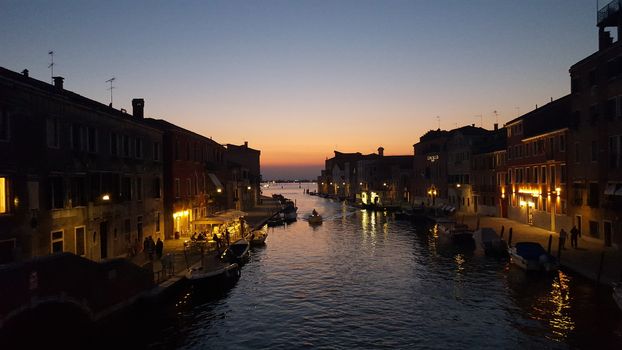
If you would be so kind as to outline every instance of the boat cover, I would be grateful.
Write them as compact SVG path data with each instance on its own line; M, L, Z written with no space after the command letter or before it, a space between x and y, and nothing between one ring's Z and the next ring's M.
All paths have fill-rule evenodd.
M538 243L534 242L520 242L516 244L516 253L525 259L530 260L539 260L540 255L546 254L546 252L542 246Z

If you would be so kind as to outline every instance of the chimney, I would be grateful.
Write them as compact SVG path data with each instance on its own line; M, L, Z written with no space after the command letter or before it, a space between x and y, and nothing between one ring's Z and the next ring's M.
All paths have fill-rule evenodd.
M144 117L144 99L140 98L136 98L132 100L133 114L135 118L143 119Z
M54 85L57 90L63 90L63 88L64 78L59 76L55 76L57 77L53 77L53 79Z
M29 70L27 69L25 69L21 72L23 76L28 77L29 77Z
M245 148L248 148L248 141L245 141L244 144Z
M498 129L498 123L494 123L494 130L497 131Z
M378 150L378 154L379 156L383 156L384 154L384 149L383 147L379 147Z
M599 27L599 35L598 33L599 39L599 50L603 50L609 47L613 44L613 39L610 33L611 32L605 31L605 27Z

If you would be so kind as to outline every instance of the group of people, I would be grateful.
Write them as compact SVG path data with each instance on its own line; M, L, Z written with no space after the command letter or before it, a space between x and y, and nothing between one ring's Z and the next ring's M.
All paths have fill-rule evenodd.
M152 236L146 236L143 242L143 250L149 259L149 260L153 260L154 256L154 252L157 259L161 259L163 251L163 242L158 236L157 242L155 242Z
M577 249L578 247L578 237L580 237L580 233L575 224L570 231L571 245L571 247ZM565 242L567 238L568 234L563 228L562 228L559 235L560 245L561 249L565 249Z
M230 245L230 231L228 228L224 230L223 236L219 236L216 232L213 233L212 240L216 243L216 247L219 252L221 248ZM205 232L194 232L190 239L193 241L207 241L207 236Z

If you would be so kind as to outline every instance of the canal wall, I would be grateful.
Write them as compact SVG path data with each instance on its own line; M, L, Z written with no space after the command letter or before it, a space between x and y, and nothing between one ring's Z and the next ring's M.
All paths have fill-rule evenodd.
M457 221L466 223L470 228L475 229L479 220L479 227L491 227L499 234L504 227L504 239L508 241L509 231L511 227L513 232L512 243L527 241L538 242L547 250L550 235L552 236L551 255L560 256L560 262L562 266L594 281L609 285L622 279L622 252L614 248L604 247L601 243L579 238L577 249L571 247L569 229L567 239L565 243L565 249L559 250L559 232L555 232L503 218L495 217L479 217L471 214L470 216L458 216Z

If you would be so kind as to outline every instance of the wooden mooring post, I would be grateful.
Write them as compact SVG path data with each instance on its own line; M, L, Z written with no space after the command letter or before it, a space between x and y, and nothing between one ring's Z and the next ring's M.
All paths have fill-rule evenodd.
M547 252L550 256L551 253L552 239L553 238L551 233L549 236L548 243Z
M504 229L505 229L504 225L501 226L500 238L503 239L504 233Z
M512 242L513 233L513 229L511 226L509 229L508 243L508 247L509 245L511 248Z

